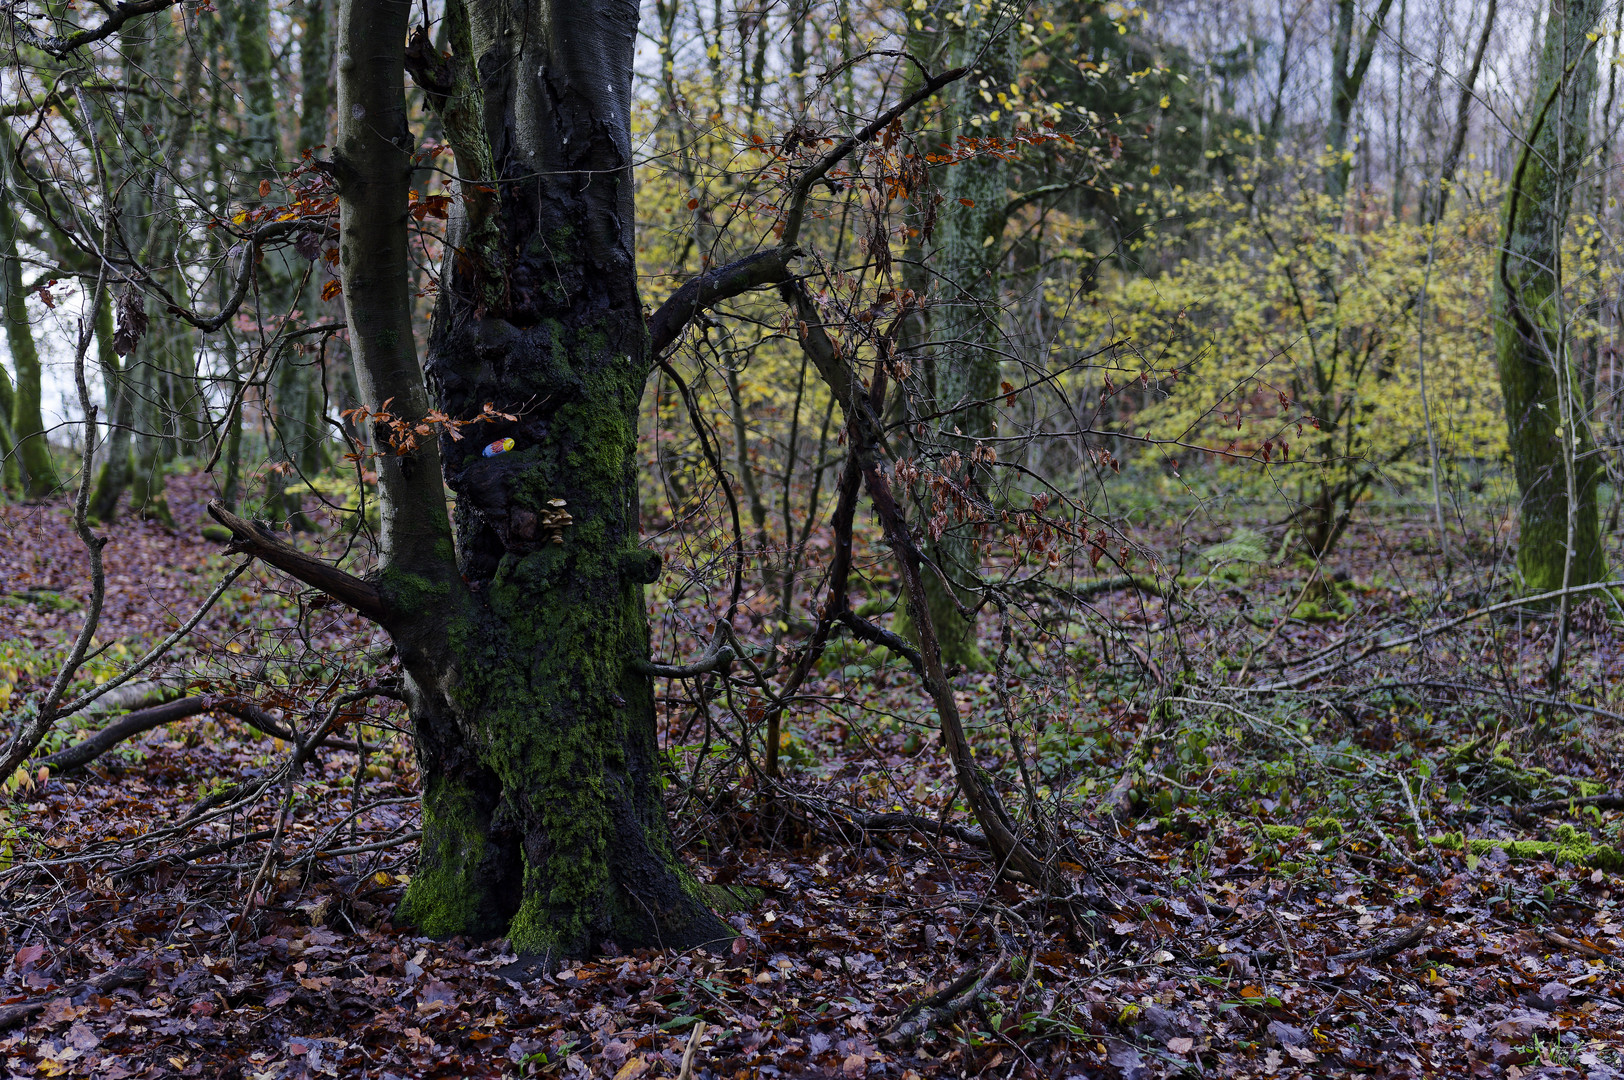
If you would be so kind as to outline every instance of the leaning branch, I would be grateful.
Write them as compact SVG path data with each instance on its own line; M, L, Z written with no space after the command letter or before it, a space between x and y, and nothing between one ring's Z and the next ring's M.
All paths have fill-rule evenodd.
M858 638L888 649L904 657L918 674L924 675L925 671L921 654L910 642L893 632L877 625L846 608L838 613L836 618Z
M271 565L344 603L374 622L383 623L389 614L388 608L376 586L296 549L276 537L269 529L233 514L217 501L208 505L210 516L231 531L233 538L226 550L230 553L247 554Z
M650 316L651 355L660 356L676 341L688 323L697 315L715 304L763 286L783 283L791 279L790 263L802 253L798 248L788 246L757 253L706 272L686 282Z

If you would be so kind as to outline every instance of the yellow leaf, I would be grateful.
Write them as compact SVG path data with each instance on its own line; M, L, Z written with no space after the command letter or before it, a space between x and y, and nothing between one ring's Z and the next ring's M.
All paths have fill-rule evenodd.
M616 1073L614 1080L634 1080L648 1070L648 1065L643 1056L637 1055L625 1062Z

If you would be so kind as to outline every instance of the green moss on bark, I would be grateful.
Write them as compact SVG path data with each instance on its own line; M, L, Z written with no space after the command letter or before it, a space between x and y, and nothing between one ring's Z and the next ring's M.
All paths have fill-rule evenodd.
M1494 298L1496 351L1513 465L1521 494L1518 569L1529 592L1540 592L1601 580L1606 569L1599 539L1596 459L1582 419L1588 412L1589 388L1579 374L1565 323L1573 314L1563 309L1561 241L1587 146L1589 117L1596 84L1596 53L1588 41L1601 12L1601 0L1574 0L1551 5L1526 132L1505 202L1503 243L1497 265Z
M481 912L490 905L480 868L489 854L485 830L470 793L442 777L429 779L423 795L424 838L418 873L413 875L399 909L401 919L427 935L437 937L480 932Z

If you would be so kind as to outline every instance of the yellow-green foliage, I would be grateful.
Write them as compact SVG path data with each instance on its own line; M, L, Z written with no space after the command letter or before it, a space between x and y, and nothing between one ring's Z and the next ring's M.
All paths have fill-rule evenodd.
M1487 839L1465 840L1461 833L1453 832L1433 837L1432 842L1441 847L1467 851L1474 855L1481 855L1498 848L1510 858L1550 860L1554 864L1582 865L1611 872L1624 872L1624 855L1610 845L1593 843L1570 824L1557 827L1555 841L1530 841Z
M1267 838L1273 840L1293 839L1302 834L1303 830L1300 826L1284 825L1262 825L1261 832Z
M1424 283L1426 381L1433 423L1443 444L1453 455L1492 456L1502 453L1505 439L1488 316L1497 200L1457 199L1437 230L1388 217L1341 219L1318 191L1313 170L1303 168L1295 191L1278 191L1265 209L1253 205L1259 191L1245 176L1200 192L1174 188L1164 195L1164 233L1178 228L1186 255L1156 274L1151 239L1137 253L1151 272L1106 276L1096 304L1083 310L1081 332L1095 345L1123 341L1168 396L1135 420L1154 436L1251 454L1269 440L1268 460L1309 458L1318 468L1344 469L1350 459L1386 468L1425 444L1418 352L1418 320Z

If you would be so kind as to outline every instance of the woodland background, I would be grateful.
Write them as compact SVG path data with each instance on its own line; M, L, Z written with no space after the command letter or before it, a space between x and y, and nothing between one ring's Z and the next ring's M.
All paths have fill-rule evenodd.
M798 271L809 309L754 291L715 305L669 347L642 397L640 526L664 570L649 590L663 782L677 845L740 935L726 955L614 949L521 980L505 942L423 937L398 915L419 839L417 763L388 640L361 616L236 553L204 506L215 500L303 551L363 575L377 562L376 462L430 439L481 441L502 415L404 417L361 394L346 342L333 168L334 7L326 0L38 5L6 0L0 82L0 255L6 358L0 376L0 712L14 741L47 717L0 802L0 1061L22 1076L1362 1076L1613 1077L1624 1071L1620 593L1620 140L1623 7L1592 3L1351 1L1002 5L654 1L642 11L633 105L639 286L651 313L693 277L774 245L798 179L836 143L951 65L970 70L884 127L810 189ZM846 414L803 343L810 323L879 382L889 473L912 537L940 571L925 580L951 695L980 770L1044 865L1044 887L998 863L952 762L885 527L863 498L855 523L834 513L847 452ZM445 3L424 1L411 46L413 288L425 341L465 178L432 98L436 59L453 49ZM830 570L850 542L852 621L825 635Z

